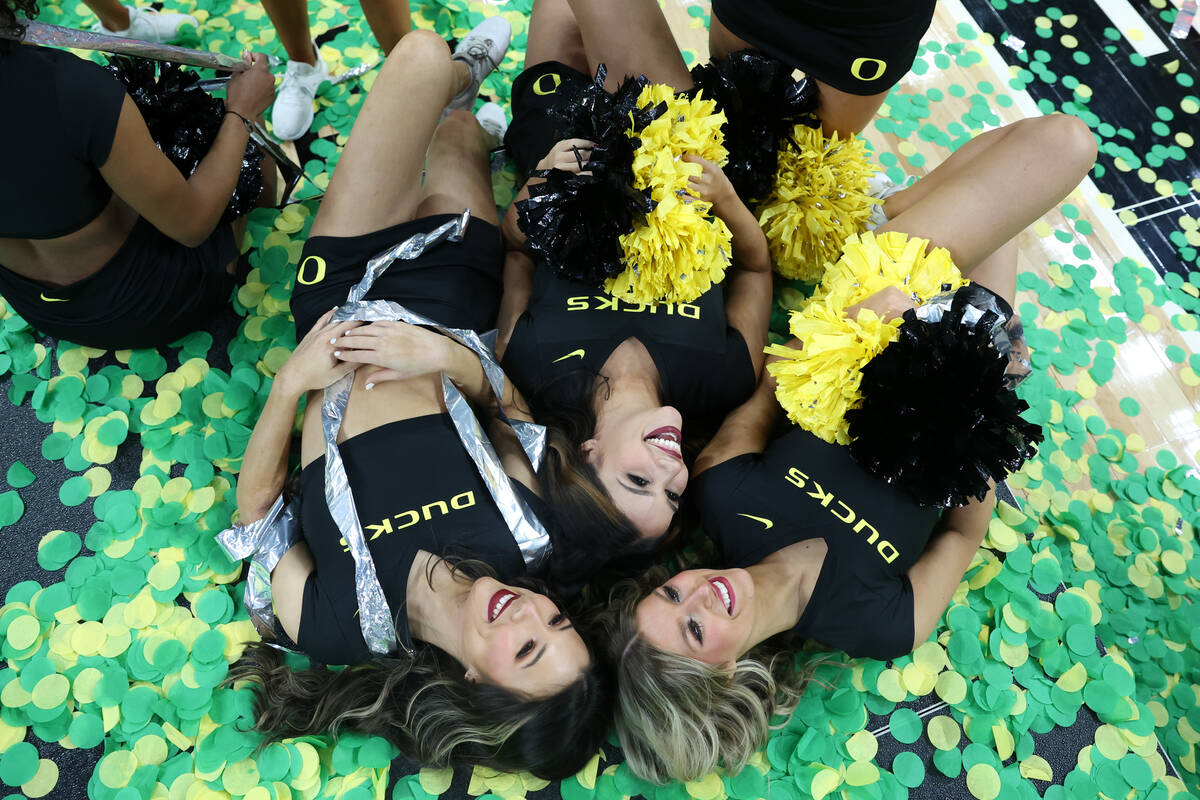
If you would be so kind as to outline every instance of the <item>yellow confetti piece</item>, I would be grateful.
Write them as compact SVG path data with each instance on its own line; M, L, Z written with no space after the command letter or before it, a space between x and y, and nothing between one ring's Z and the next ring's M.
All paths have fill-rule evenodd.
M1012 734L1003 722L998 722L991 727L997 753L1002 762L1012 757L1015 749L1015 742Z
M928 695L934 688L936 681L936 675L915 662L905 666L901 672L903 685L908 692L918 697Z
M907 692L901 684L901 672L893 668L889 668L882 671L877 680L877 689L881 696L892 702L900 702L907 698Z
M1073 693L1081 691L1088 678L1086 669L1082 663L1076 663L1059 677L1055 683L1062 690Z
M1022 537L1002 520L994 517L989 524L987 535L988 539L988 544L998 551L1008 553L1016 549Z
M1029 779L1035 779L1045 781L1053 781L1053 770L1045 759L1040 756L1032 755L1020 762L1019 767L1019 772L1022 777Z
M32 778L21 786L21 790L27 797L35 800L49 794L56 787L59 777L59 767L53 760L39 759L37 771Z
M847 752L853 761L870 761L874 759L878 749L878 741L875 736L868 731L863 730L857 732L847 740L846 745Z
M838 771L826 768L819 771L813 776L810 787L810 790L814 800L821 800L836 789L842 783L842 777Z
M943 647L935 641L924 643L915 649L912 653L913 663L920 665L923 669L935 675L950 665Z
M967 692L967 684L962 675L952 670L948 670L939 676L935 685L935 693L945 702L952 705L962 702Z
M993 800L999 795L1001 787L1000 777L993 766L980 763L970 768L967 772L966 780L968 789L974 797L980 800Z
M715 772L711 772L699 781L688 782L684 784L689 796L695 800L714 800L724 795L724 786L719 774Z
M927 728L927 735L933 746L939 750L951 750L956 748L961 738L961 730L958 724L952 717L941 715L930 719Z
M1126 754L1128 747L1119 729L1110 724L1105 724L1098 728L1095 735L1095 745L1098 751L1106 758L1114 761L1120 759Z

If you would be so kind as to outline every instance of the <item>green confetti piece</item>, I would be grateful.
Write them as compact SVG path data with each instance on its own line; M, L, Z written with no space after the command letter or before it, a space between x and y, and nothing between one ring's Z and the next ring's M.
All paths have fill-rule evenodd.
M936 750L933 754L933 761L935 766L942 774L948 778L955 779L962 773L962 753L957 749L949 750Z
M5 491L0 493L0 528L16 523L23 515L25 509L23 501L16 491Z
M39 566L48 571L55 571L63 568L77 555L81 552L82 544L80 537L75 533L67 531L53 531L46 534L39 543L37 555Z
M63 483L59 490L59 499L64 505L73 507L79 505L88 499L91 490L91 486L88 480L82 476L74 476Z
M911 744L918 740L922 733L922 723L920 718L913 709L901 708L892 713L889 724L891 733L896 740L905 744Z
M39 757L36 747L31 743L22 741L14 744L5 751L0 757L0 781L10 786L19 786L32 779L38 768Z
M900 752L893 760L891 771L902 785L909 788L916 788L924 782L925 776L925 767L920 757L911 752Z
M22 489L32 484L35 479L35 474L20 461L15 461L9 468L6 474L6 482L14 489Z
M103 741L104 735L103 720L98 716L87 712L77 714L70 724L69 733L72 742L79 747L85 749L97 746Z

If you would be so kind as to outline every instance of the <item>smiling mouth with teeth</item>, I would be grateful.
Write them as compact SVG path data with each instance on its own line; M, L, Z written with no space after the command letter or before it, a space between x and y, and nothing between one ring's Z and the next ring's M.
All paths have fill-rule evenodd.
M644 438L645 442L665 452L674 458L682 460L682 450L681 445L682 435L680 429L670 426L666 426L655 430Z
M709 582L726 609L727 613L732 616L734 607L735 597L732 588L727 580L722 577L709 579Z
M519 595L507 590L498 590L491 598L489 602L488 621L490 623L495 621Z

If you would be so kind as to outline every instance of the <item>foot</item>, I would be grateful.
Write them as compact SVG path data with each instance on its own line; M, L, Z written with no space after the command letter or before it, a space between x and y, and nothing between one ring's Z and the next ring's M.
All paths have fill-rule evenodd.
M320 84L330 78L329 67L321 57L319 51L314 42L314 50L317 54L315 66L297 61L289 61L272 109L273 132L277 138L286 141L298 139L310 130L314 117L313 103Z
M190 24L194 27L198 25L197 19L190 15L179 13L160 11L150 8L133 7L129 9L130 26L123 30L108 30L101 21L92 26L93 31L112 35L162 44L172 42L178 37L179 29L185 24Z
M470 73L470 83L445 106L448 111L461 109L470 110L479 92L480 86L485 77L493 71L504 58L511 38L511 26L503 16L494 16L486 19L472 30L459 44L452 57L466 64Z
M487 102L474 114L478 122L488 136L488 144L490 150L501 146L509 123L501 106L494 102Z
M881 201L905 189L906 185L894 183L884 172L878 172L868 178L868 194ZM872 206L870 216L867 222L867 229L872 231L888 222L888 218L884 212L882 201L880 204Z

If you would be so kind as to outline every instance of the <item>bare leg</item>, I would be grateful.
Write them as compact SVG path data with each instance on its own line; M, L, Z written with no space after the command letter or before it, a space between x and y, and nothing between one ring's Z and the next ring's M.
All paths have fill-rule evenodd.
M689 89L692 85L691 77L664 15L655 0L568 0L580 27L590 68L593 72L599 63L607 64L608 71L607 88L614 90L625 76L643 74L652 82L666 84L678 90Z
M929 239L933 244L947 248L961 270L968 275L984 260L1072 191L1085 176L1095 161L1096 141L1087 126L1075 117L1054 115L1025 121L972 160L970 169L960 169L942 180L923 197L879 229L879 233L894 230Z
M415 216L421 217L445 213L458 213L469 207L472 215L495 225L499 222L492 189L486 134L472 114L464 110L457 110L448 115L436 129L426 157L425 179Z
M817 113L822 123L822 131L827 138L836 132L841 140L852 134L861 132L875 116L887 95L886 91L878 94L865 96L847 93L837 89L821 81L815 80L818 90L818 108Z
M374 35L385 55L389 54L401 38L412 30L412 25L408 0L361 0L362 10Z
M966 276L973 282L980 284L1004 298L1010 305L1015 306L1016 278L1018 259L1017 239L1013 238L981 261Z
M590 65L587 58L579 25L567 0L535 0L531 13L525 58L525 68L549 61L556 61L590 75Z
M317 54L314 50L309 26L306 0L261 0L263 5L290 60L313 65L317 64Z
M414 218L421 200L421 177L425 154L445 106L471 79L465 63L451 60L447 44L432 31L415 31L402 38L389 57L366 100L332 178L312 228L311 235L353 236L379 230Z
M117 0L84 0L85 4L98 18L108 31L120 31L128 29L130 25L129 10Z

